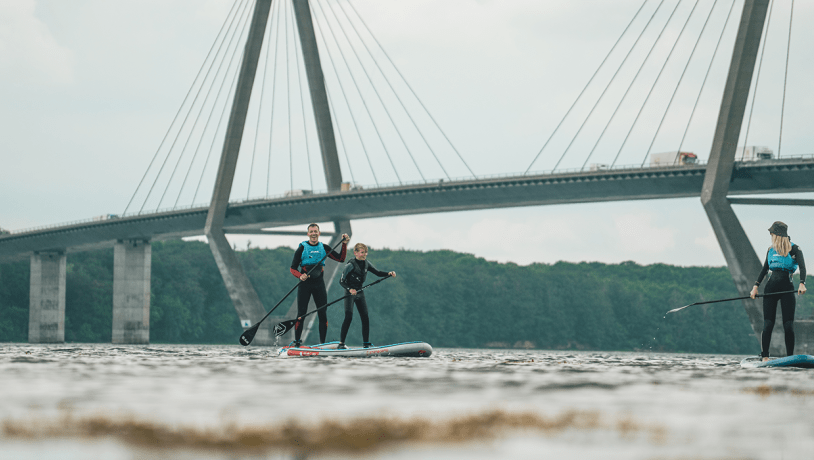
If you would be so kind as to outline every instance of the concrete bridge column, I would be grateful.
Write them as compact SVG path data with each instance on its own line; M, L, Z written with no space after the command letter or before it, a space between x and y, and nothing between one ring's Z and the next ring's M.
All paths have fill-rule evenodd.
M64 343L65 296L66 290L66 256L64 252L36 252L31 256L30 273L30 306L28 343Z
M149 344L149 338L151 262L151 243L146 240L119 240L114 246L113 301L113 316L112 344Z

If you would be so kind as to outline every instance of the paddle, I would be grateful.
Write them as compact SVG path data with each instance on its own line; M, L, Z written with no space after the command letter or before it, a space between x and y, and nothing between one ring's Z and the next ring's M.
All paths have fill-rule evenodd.
M729 301L738 300L750 299L752 296L743 296L745 297L740 297L725 299L716 300L710 301L698 302L694 303L681 307L668 311L667 314L673 313L694 305L706 304L713 303ZM756 295L756 298L761 297L772 295L779 295L793 293L797 293L796 289L791 291L787 291L772 293L764 294L760 294Z
M278 306L304 281L300 280L265 316L242 334L239 339L240 344L247 347L252 341L256 334L260 325ZM345 239L340 239L340 240L318 263L313 266L304 274L308 275L327 258L329 254L335 250Z
M350 293L327 304L317 308L296 319L288 320L278 323L274 328L274 332L277 337L280 337L290 330L296 323L304 318L344 299L352 296ZM390 276L386 276L364 286L357 290L357 293L384 280L390 278Z

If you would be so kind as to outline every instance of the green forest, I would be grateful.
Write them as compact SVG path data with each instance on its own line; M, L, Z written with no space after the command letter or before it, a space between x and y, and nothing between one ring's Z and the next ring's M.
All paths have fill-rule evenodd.
M472 255L443 250L427 252L371 248L368 259L380 270L397 272L399 277L382 282L366 291L371 321L371 341L376 344L421 340L438 347L515 348L719 353L750 354L760 350L740 301L695 306L667 316L665 311L691 303L739 296L726 267L682 267L660 264L642 266L630 261L617 264L563 262L523 266L493 262ZM153 242L150 321L151 343L236 344L242 329L208 246L201 242ZM110 343L112 334L113 250L68 254L66 287L65 342ZM294 249L283 247L275 249L252 248L237 252L267 311L298 282L289 272ZM29 262L0 265L0 342L27 342L29 305ZM337 340L344 313L341 302L329 307L329 340ZM813 305L805 295L798 300L797 318L812 317ZM359 320L356 312L347 343L362 344ZM330 301L343 295L336 278L329 288ZM284 312L296 296L294 292L277 311Z

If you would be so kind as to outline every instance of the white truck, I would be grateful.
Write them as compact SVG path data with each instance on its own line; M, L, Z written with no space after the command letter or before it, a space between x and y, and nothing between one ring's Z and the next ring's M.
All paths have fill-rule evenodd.
M771 160L774 158L773 154L773 150L765 146L751 146L738 146L735 155L735 161L752 161Z
M291 197L309 195L313 192L312 191L307 189L294 189L292 190L288 190L284 192L284 197Z

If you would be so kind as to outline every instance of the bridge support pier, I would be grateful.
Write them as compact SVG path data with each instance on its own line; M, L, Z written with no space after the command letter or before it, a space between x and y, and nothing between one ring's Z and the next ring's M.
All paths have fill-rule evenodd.
M149 241L143 240L119 240L114 246L113 297L112 328L112 344L149 344L150 308L151 264L151 245Z
M36 252L31 256L30 273L30 297L29 328L28 339L29 343L64 343L65 298L66 288L66 256L64 252Z

